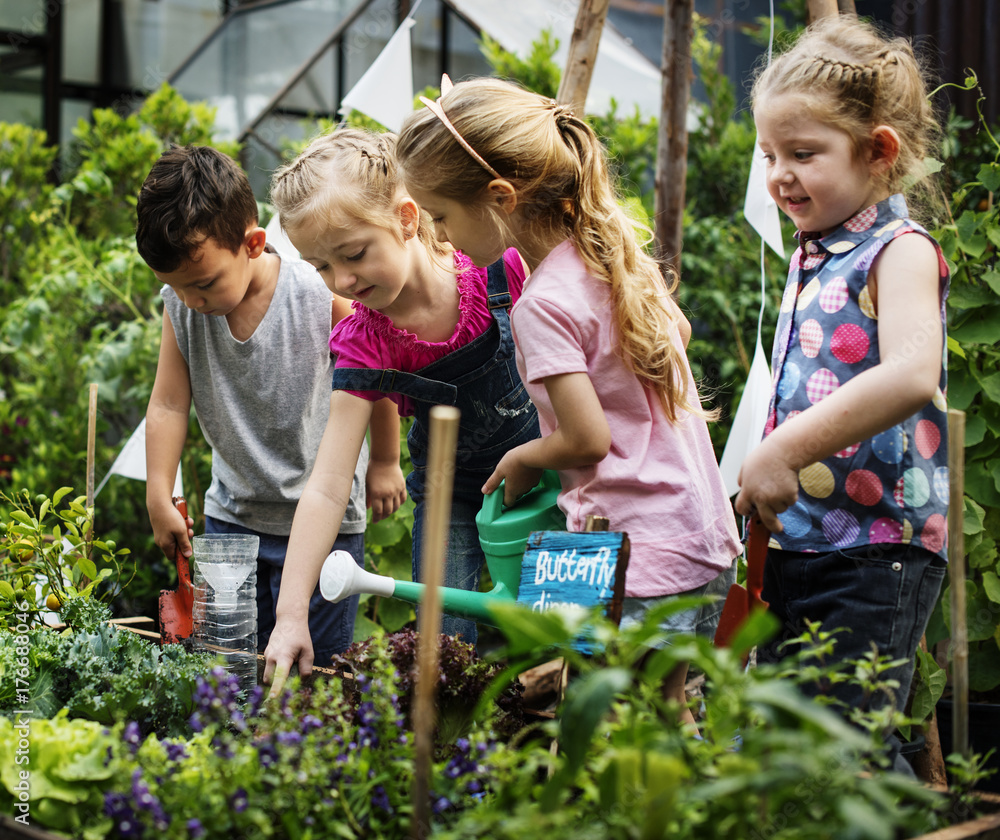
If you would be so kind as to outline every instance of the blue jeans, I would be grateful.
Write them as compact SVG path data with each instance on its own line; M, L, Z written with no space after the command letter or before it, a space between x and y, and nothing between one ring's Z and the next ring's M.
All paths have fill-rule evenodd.
M205 533L257 534L260 539L257 572L257 644L259 652L265 650L275 623L275 612L289 537L259 533L239 525L207 517ZM343 652L353 641L354 625L360 597L355 595L333 605L321 596L318 585L310 600L308 621L314 651L314 662L317 666L329 667L332 655ZM337 549L348 551L359 566L364 567L364 534L339 534L330 551Z
M696 634L709 639L714 638L724 602L730 586L737 581L737 562L735 558L730 567L722 571L711 581L691 590L674 595L650 597L624 597L620 628L640 623L649 610L672 599L683 597L707 596L715 598L714 602L672 614L660 626L663 636L652 645L658 648L669 642L669 636L677 634Z
M819 621L825 631L838 631L832 659L837 662L861 659L876 645L879 655L905 663L886 672L882 678L898 680L899 688L893 693L882 691L867 697L861 687L853 684L819 682L801 687L808 696L833 696L851 708L875 710L891 705L898 708L905 706L914 670L914 656L941 588L946 569L945 560L921 547L882 543L827 553L806 553L770 550L766 559L762 597L783 624L778 636L758 649L758 662L776 662L792 651L777 648L783 641L799 636L805 629L804 620ZM899 745L890 743L890 754L892 758Z

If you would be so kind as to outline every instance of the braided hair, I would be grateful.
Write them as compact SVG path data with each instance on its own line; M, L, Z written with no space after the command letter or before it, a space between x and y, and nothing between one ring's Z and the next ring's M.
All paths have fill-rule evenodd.
M401 239L402 235L396 210L405 194L395 155L396 136L390 133L378 133L352 128L342 128L314 138L294 160L278 168L272 177L270 197L285 231L293 231L318 221L325 225L343 227L355 220L390 230ZM422 211L417 236L433 256L442 256L452 250L436 240L429 215Z
M856 152L861 153L875 126L884 125L894 128L900 139L900 151L895 163L883 177L889 193L917 191L927 196L933 194L927 182L919 183L926 172L925 159L935 153L940 129L928 97L926 75L908 40L883 36L874 26L847 15L832 15L821 19L806 29L792 46L757 72L751 94L752 105L756 108L765 98L788 94L800 97L807 112L824 123L847 133L851 138Z

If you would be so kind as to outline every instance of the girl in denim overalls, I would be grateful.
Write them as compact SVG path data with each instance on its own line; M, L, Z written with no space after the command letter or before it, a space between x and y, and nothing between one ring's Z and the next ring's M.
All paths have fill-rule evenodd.
M314 587L328 547L327 532L335 533L346 497L345 477L351 474L372 413L386 404L414 420L408 439L413 468L405 486L416 503L413 534L413 578L419 580L429 412L434 404L456 405L461 411L445 579L446 586L477 590L484 557L474 519L482 504L482 485L506 450L539 436L537 415L517 374L508 311L521 292L525 271L520 257L512 249L487 270L475 266L467 256L434 239L431 226L397 178L393 135L342 129L314 140L296 160L275 173L271 197L291 241L335 293L354 301L354 312L331 333L330 347L336 358L331 405L336 422L327 429L311 476L295 514L288 552L289 569L279 595L276 626L266 653L268 673L306 660L309 650L302 620L303 594ZM390 514L405 498L398 461L393 464L370 462L368 484L381 506L378 515ZM446 615L443 630L475 644L476 623Z
M909 216L902 188L920 179L936 127L913 50L904 39L887 40L856 19L833 16L812 27L756 79L753 101L759 141L766 161L768 190L798 229L799 246L792 258L773 350L774 383L764 440L743 463L737 512L759 514L773 535L765 569L763 597L783 622L787 636L796 636L809 619L838 634L834 660L851 662L876 647L880 656L905 662L884 675L899 682L894 697L882 691L869 696L854 683L807 686L808 691L836 696L847 708L904 705L912 679L914 654L941 586L945 568L948 495L944 302L948 291L948 268L936 243ZM780 637L757 652L759 660L772 660L783 654Z

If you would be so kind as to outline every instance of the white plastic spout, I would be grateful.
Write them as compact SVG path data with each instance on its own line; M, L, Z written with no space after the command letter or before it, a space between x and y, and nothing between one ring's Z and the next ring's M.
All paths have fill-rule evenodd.
M321 572L319 582L320 592L325 599L335 603L356 594L368 593L385 597L393 597L396 581L388 576L374 574L359 567L350 553L342 550L335 550L325 559Z

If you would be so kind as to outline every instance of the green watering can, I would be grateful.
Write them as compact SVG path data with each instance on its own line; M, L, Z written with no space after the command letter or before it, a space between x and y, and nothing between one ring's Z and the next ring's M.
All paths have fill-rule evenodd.
M483 507L476 517L480 541L494 588L488 592L471 591L445 587L440 588L443 612L469 618L485 624L493 624L489 609L491 604L515 601L519 590L522 560L529 535L534 531L565 530L565 517L556 505L561 483L555 471L545 471L539 484L510 507L503 507L503 485L485 497ZM328 556L322 568L319 582L321 594L328 601L337 602L355 594L368 593L419 604L424 591L424 584L371 573L359 567L349 553L338 549Z

